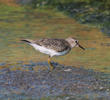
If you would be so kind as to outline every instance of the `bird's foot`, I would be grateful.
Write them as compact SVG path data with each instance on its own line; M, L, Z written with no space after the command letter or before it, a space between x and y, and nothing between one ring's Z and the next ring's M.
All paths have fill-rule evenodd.
M55 68L51 62L50 61L49 66L50 71L54 70Z
M51 71L55 68L51 62L50 57L48 58L49 70Z

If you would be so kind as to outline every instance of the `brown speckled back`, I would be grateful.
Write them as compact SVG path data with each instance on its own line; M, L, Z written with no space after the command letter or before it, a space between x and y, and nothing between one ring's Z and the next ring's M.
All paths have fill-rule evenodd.
M63 39L53 39L46 38L42 39L36 40L33 42L39 45L42 46L43 46L47 48L56 50L57 52L61 52L68 49L71 50L70 44L65 40Z

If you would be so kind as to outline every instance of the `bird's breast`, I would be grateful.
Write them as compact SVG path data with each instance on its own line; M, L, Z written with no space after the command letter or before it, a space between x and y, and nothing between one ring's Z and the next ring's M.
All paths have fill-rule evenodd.
M42 53L50 55L51 57L54 56L59 56L67 54L70 50L71 49L69 49L62 51L58 52L52 49L47 48L43 46L40 46L36 44L29 44L32 46L37 50L41 52Z

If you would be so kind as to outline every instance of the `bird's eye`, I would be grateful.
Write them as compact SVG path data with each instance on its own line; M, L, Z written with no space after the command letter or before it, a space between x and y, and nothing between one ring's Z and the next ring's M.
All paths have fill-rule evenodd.
M75 40L76 43L79 43L77 42L79 41Z

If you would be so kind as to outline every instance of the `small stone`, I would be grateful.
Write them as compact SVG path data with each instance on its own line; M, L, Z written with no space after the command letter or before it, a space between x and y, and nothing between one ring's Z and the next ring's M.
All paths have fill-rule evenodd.
M108 88L106 91L110 91Z
M98 88L101 90L105 88L103 87Z
M63 70L67 72L73 70L71 69L64 69L66 70Z
M71 97L66 97L65 100L69 100L70 98Z

